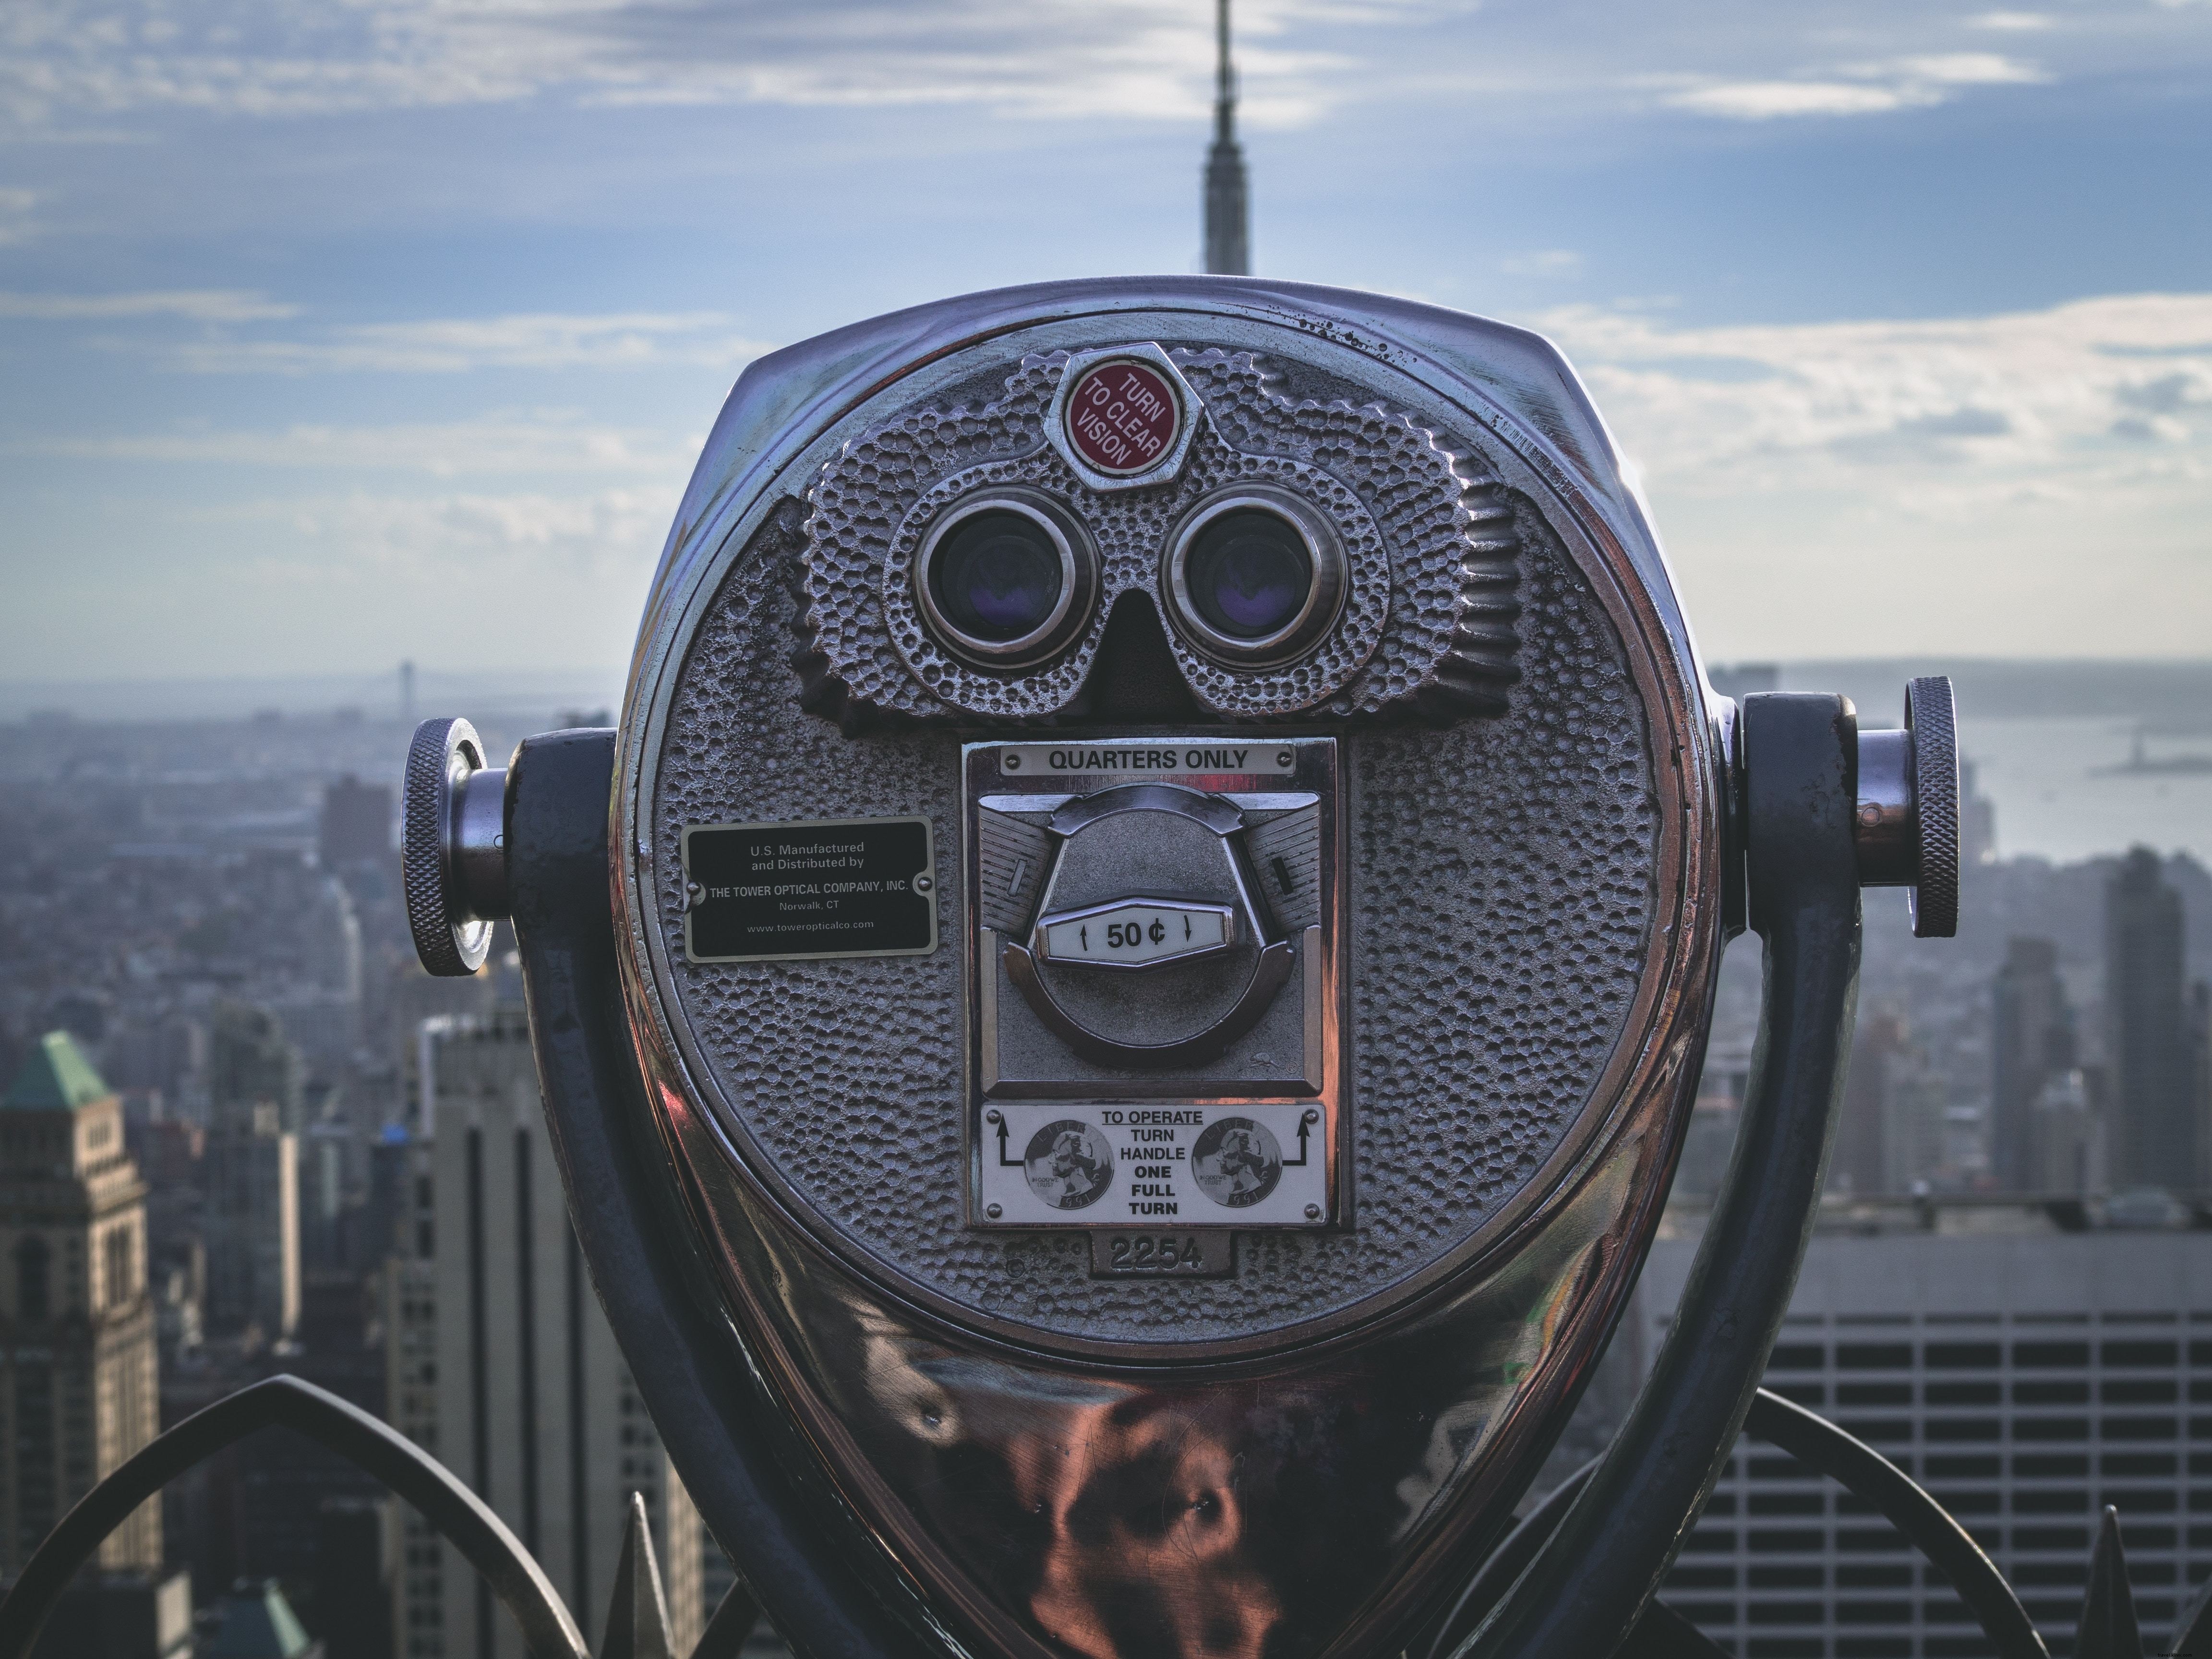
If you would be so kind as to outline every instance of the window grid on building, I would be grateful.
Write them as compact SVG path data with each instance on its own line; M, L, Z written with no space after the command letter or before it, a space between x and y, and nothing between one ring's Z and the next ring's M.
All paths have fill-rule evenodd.
M2147 1646L2168 1635L2192 1588L2212 1573L2212 1312L2162 1315L1790 1317L1768 1368L1767 1387L1826 1416L1890 1458L1933 1493L1997 1562L2057 1656L2069 1652L2101 1506L2116 1507ZM1995 1651L1950 1585L1872 1508L1761 1441L1740 1440L1662 1595L1740 1659L1963 1659Z

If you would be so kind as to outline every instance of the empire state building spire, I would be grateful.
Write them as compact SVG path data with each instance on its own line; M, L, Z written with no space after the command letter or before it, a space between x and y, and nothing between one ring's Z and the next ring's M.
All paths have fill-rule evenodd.
M1214 137L1205 171L1205 231L1206 270L1210 274L1249 275L1246 171L1242 150L1234 133L1235 83L1231 64L1229 0L1217 0L1218 59Z

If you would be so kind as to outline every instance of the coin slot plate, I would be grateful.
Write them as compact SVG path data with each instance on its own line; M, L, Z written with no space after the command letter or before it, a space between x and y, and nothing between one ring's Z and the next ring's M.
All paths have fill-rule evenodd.
M1153 1234L1340 1226L1348 1220L1350 1194L1340 1161L1347 1131L1340 1006L1343 941L1338 739L1304 737L1260 744L1212 738L1154 737L1062 745L975 744L963 751L969 1055L967 1123L970 1224L984 1228L1132 1229ZM1072 1052L1008 978L1003 959L1014 942L1030 946L1039 969L1143 998L1158 976L1204 973L1211 957L1229 991L1249 972L1243 957L1269 944L1294 953L1293 970L1261 1018L1218 1054L1172 1063L1117 1065ZM1137 883L1071 892L1064 850L1105 811L1133 798L1102 799L1139 779L1206 796L1196 810L1220 823L1237 866L1222 893L1146 892ZM1081 928L1123 924L1179 936L1188 913L1194 943L1206 911L1222 917L1222 942L1206 953L1178 951L1172 937L1117 954L1146 958L1109 967L1081 953ZM1240 754L1263 763L1237 773L1180 770L1187 757L1206 766ZM1094 1252L1095 1271L1137 1277L1133 1263L1114 1268ZM1186 1013L1180 999L1166 999L1164 1026ZM1054 936L1073 923L1076 950ZM1097 769L1069 769L1077 756ZM1184 1266L1162 1277L1195 1276Z

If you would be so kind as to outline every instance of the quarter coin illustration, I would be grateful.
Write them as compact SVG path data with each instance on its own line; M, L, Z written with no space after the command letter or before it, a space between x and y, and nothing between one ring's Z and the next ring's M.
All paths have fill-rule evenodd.
M1231 1116L1218 1119L1200 1133L1193 1151L1192 1164L1198 1186L1210 1199L1227 1207L1243 1208L1262 1201L1276 1188L1282 1173L1282 1151L1275 1136L1265 1125L1246 1117Z
M1031 1137L1024 1155L1025 1176L1033 1191L1048 1204L1062 1210L1079 1209L1094 1202L1109 1186L1113 1170L1111 1149L1097 1128L1080 1120L1059 1120L1045 1125Z

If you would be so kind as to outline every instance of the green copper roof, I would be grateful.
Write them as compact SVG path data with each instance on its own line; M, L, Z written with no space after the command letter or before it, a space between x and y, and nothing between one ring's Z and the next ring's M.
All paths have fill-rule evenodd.
M48 1111L70 1109L106 1098L112 1093L66 1030L56 1030L45 1036L32 1051L0 1104L8 1109Z

